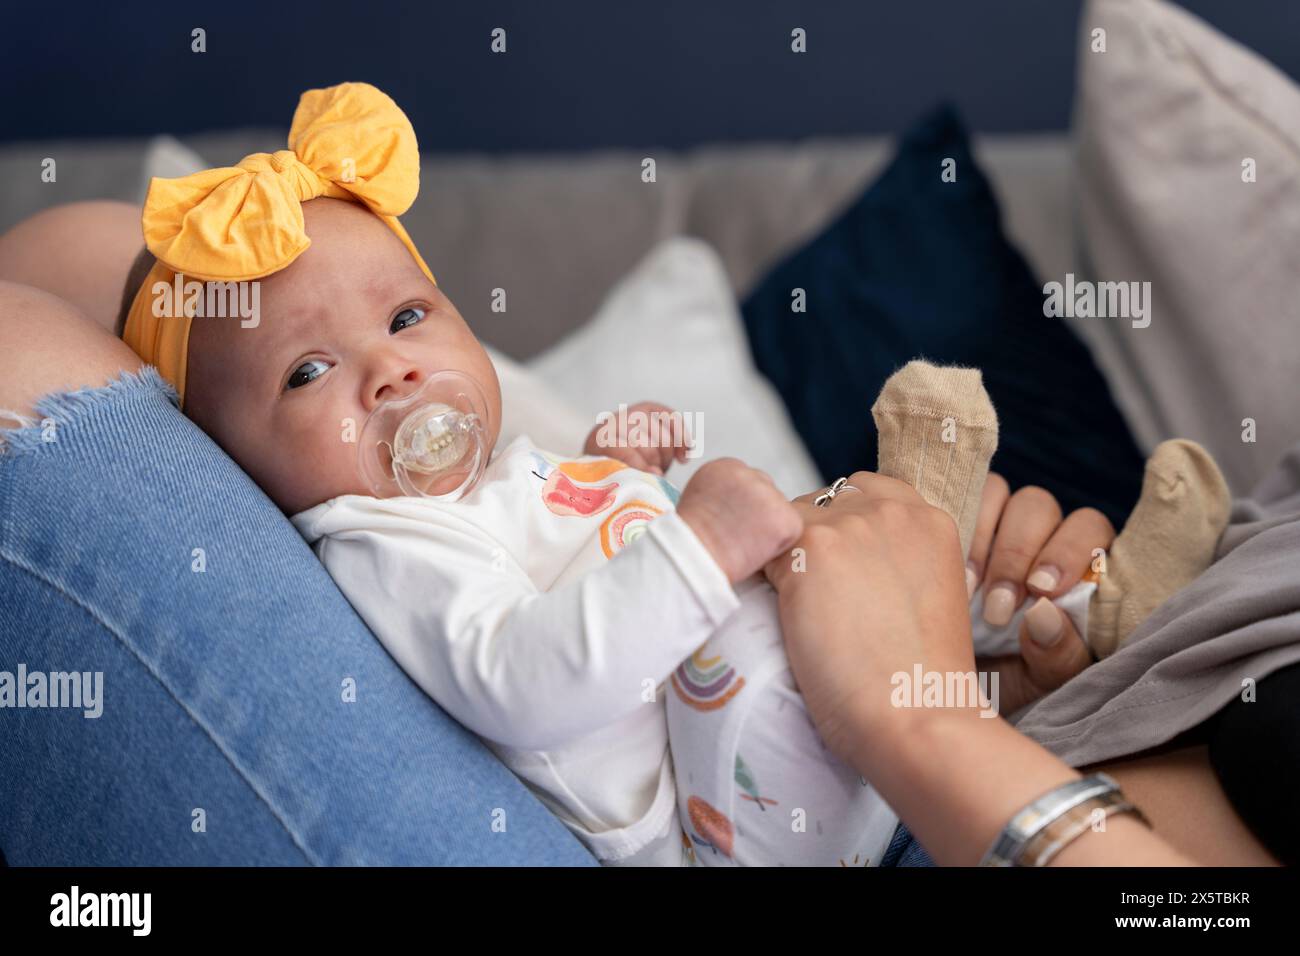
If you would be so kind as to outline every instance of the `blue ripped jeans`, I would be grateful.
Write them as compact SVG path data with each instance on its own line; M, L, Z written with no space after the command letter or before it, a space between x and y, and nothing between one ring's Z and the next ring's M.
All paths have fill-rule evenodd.
M594 865L587 851L485 748L418 690L374 639L290 524L252 482L174 406L174 395L152 367L99 388L46 398L34 426L0 433L0 851L11 865L409 864Z

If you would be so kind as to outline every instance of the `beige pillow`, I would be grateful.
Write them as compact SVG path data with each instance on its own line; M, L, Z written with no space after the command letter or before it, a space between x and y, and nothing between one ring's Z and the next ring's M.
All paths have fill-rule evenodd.
M1219 461L1235 492L1245 493L1300 433L1300 89L1275 67L1181 9L1157 0L1090 0L1080 23L1079 78L1075 120L1079 214L1085 269L1098 281L1151 281L1151 325L1141 329L1122 319L1083 319L1076 322L1111 372L1117 398L1147 447L1170 435L1188 437L1204 443ZM1244 418L1254 420L1256 442L1243 442ZM1096 29L1105 30L1105 52L1093 52ZM1255 182L1243 181L1245 161L1253 161Z

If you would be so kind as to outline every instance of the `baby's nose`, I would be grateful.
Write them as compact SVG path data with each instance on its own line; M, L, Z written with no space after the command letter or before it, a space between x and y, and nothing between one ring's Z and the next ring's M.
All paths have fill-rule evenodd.
M418 368L408 368L401 371L378 375L369 390L369 406L373 408L384 402L400 400L416 391L423 382L423 373Z

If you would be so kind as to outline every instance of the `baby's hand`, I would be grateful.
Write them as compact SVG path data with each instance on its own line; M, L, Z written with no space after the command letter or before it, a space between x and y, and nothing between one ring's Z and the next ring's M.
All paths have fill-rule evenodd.
M674 460L683 462L692 444L681 416L662 404L651 402L642 402L626 407L626 414L618 412L606 413L586 439L582 454L609 457L653 474L663 475Z
M762 569L768 561L791 547L802 533L803 523L798 511L780 492L767 474L747 466L735 459L724 458L707 463L694 474L684 489L677 510L712 555L732 584Z

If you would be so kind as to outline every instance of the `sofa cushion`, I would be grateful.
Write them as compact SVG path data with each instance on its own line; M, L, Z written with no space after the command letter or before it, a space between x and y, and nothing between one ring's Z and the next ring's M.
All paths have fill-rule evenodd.
M1300 88L1273 66L1177 7L1154 0L1094 0L1085 8L1080 43L1080 75L1075 117L1080 221L1086 262L1096 280L1150 281L1152 307L1149 327L1094 319L1084 328L1115 375L1116 392L1146 445L1177 435L1198 440L1214 454L1235 492L1244 494L1287 447L1300 438L1296 378L1300 314ZM1091 30L1106 29L1106 52L1091 52ZM1255 441L1242 441L1247 417L1255 422Z

